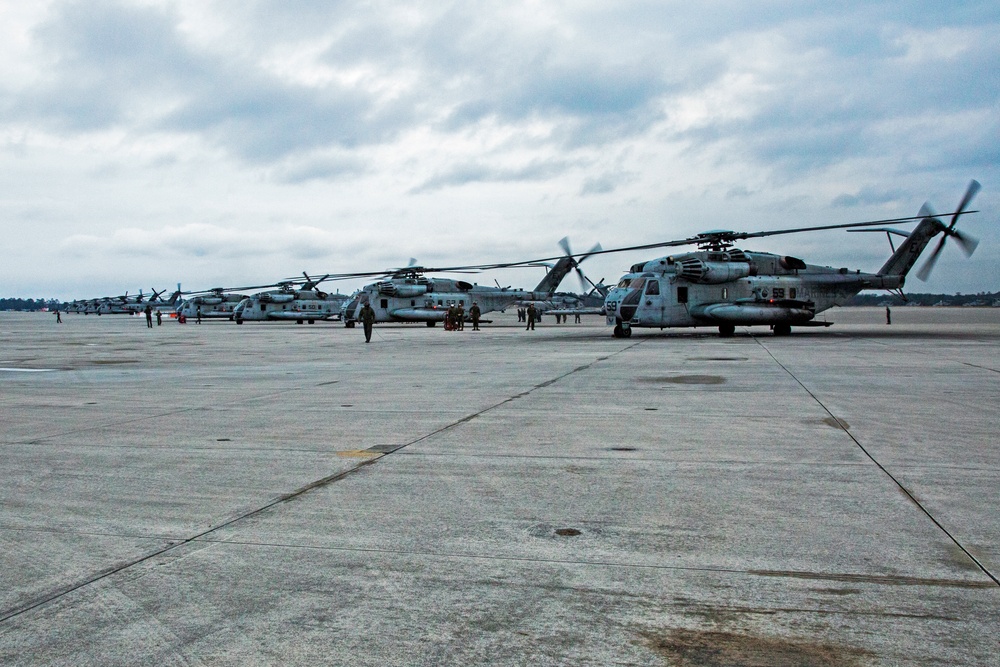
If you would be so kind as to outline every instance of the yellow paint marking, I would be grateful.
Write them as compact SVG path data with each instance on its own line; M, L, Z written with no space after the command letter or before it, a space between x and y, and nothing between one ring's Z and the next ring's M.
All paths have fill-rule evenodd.
M358 458L373 459L378 458L384 455L383 453L366 450L347 450L345 451L340 451L336 452L337 456L345 458Z

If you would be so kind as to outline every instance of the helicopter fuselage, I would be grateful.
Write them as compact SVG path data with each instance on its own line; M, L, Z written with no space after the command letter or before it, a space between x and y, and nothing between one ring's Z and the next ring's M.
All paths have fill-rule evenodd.
M203 319L233 319L235 310L241 301L246 298L245 294L212 294L196 296L182 302L176 309L177 314L189 318L197 318L199 308Z
M330 294L313 290L282 290L255 294L242 300L234 310L233 317L238 324L248 321L294 321L298 323L307 322L311 324L318 320L336 319L340 316L341 306L349 297L341 294Z
M473 302L477 304L482 314L503 310L520 300L538 300L548 298L548 294L509 288L483 286L460 280L418 277L394 278L367 285L353 295L343 308L343 320L349 328L358 320L358 313L365 302L370 303L375 312L375 322L425 322L429 327L445 320L449 307L456 305L462 306L467 314Z

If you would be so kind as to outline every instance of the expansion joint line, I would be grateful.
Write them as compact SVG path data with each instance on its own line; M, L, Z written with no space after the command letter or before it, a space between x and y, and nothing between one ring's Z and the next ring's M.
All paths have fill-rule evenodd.
M955 537L891 472L876 459L873 455L848 429L843 427L841 420L790 370L776 358L772 352L754 335L754 340L772 359L781 368L837 423L841 424L841 428L860 450L884 475L888 477L911 502L942 532L989 578L998 586L1000 586L1000 580Z
M479 416L532 393L539 389L550 386L574 374L588 369L639 344L636 342L614 353L599 357L592 361L532 387L524 391L453 422L404 444L385 452L380 456L361 463L354 467L311 482L289 493L281 495L253 509L223 521L193 535L179 539L132 560L100 571L82 580L51 592L13 609L0 610L0 624L112 576L186 545L202 540L211 534L249 518L259 515L279 505L354 474L388 455L465 423Z

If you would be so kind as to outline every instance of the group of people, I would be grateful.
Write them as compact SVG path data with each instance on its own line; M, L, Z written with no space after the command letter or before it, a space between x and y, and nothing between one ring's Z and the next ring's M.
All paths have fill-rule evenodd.
M459 303L450 305L445 315L445 330L464 330L465 316L464 306ZM376 319L376 314L370 303L366 301L358 313L358 321L362 323L366 343L370 343L374 323ZM482 311L477 302L473 302L469 310L469 317L474 331L479 331L480 320Z
M147 304L144 310L148 328L152 328L153 313L151 305ZM156 323L159 327L162 323L162 313L158 308L155 312Z
M450 304L446 313L445 322L445 330L459 331L464 330L465 319L465 309L462 303ZM473 326L473 331L480 331L479 326L481 315L481 310L477 302L473 302L469 310L469 319Z

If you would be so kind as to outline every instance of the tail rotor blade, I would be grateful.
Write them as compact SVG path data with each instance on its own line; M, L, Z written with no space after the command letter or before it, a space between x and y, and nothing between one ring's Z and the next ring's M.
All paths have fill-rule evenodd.
M926 281L930 274L944 245L947 236L943 236L928 259L916 274L918 279L922 281Z
M965 233L958 231L954 231L953 236L966 256L971 257L978 245L980 240L967 233Z
M569 244L568 237L564 237L558 242L560 247L563 251L565 255L573 255Z
M958 218L965 210L981 188L981 184L977 180L972 180L969 185L965 194L952 218L949 228L950 229L954 227Z

